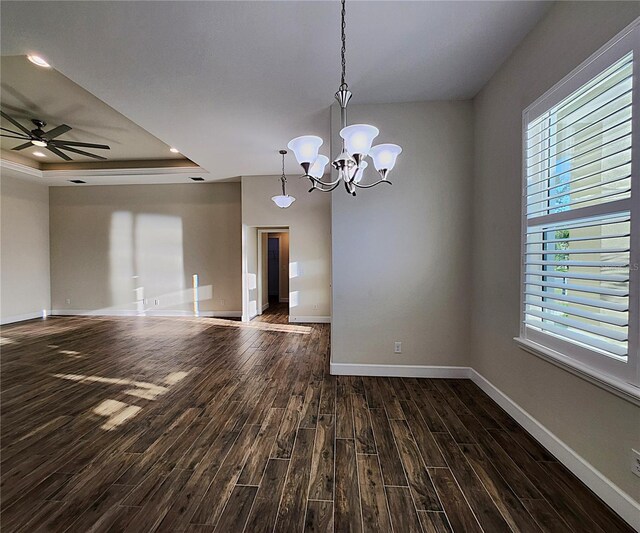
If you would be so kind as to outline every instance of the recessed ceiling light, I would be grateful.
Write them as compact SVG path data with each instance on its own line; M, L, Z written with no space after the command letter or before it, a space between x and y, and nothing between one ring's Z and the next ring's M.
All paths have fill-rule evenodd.
M46 147L47 145L47 143L43 141L35 140L31 140L31 144L32 144L39 147Z
M175 153L180 153L178 149L173 147L171 147L170 150L170 152Z
M32 155L39 157L46 157L46 155L44 153L37 151L32 153L34 154Z
M29 61L36 65L41 67L48 68L50 67L50 64L41 57L37 55L29 55L27 56L29 60Z
M77 184L85 184L86 182L82 180L76 179L72 179L74 180L68 180L72 183Z

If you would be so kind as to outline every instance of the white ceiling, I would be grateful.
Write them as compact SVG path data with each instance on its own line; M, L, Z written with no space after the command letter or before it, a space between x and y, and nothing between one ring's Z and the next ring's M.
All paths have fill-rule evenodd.
M310 133L329 139L329 111L339 80L339 2L248 2L1 2L1 47L3 56L37 52L46 58L55 68L167 144L177 147L189 158L210 172L209 178L222 179L237 175L278 174L281 162L277 151L295 136ZM347 4L347 80L354 95L353 104L472 98L548 8L549 2L510 1L506 2L353 2ZM288 159L288 173L298 171L292 156ZM327 144L321 151L330 156Z

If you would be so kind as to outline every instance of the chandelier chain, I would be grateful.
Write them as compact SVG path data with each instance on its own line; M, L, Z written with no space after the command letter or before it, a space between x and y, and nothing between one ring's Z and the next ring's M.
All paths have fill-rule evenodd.
M341 81L340 90L348 89L348 86L345 81L346 77L346 10L345 6L346 0L341 0L341 44L342 42L341 51Z
M282 195L286 197L286 190L285 186L287 179L286 181L285 170L285 156L286 152L285 150L281 150L280 152L282 156L282 174L281 179Z
M285 154L282 154L282 180L285 181L286 181L285 172Z

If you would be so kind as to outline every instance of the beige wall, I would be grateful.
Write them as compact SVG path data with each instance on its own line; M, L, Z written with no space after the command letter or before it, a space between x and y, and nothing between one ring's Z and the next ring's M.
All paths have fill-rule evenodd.
M474 246L471 264L473 276L472 318L472 366L596 468L635 499L640 500L640 479L630 472L630 449L640 447L640 411L638 407L518 348L511 339L519 334L520 268L521 131L522 111L640 14L640 3L606 2L558 2L540 24L533 30L475 99L475 159L473 239Z
M2 244L1 257L1 301L1 322L6 323L41 316L43 311L50 309L49 242L49 206L47 186L19 179L11 178L3 173L0 184L1 240Z
M175 313L190 314L194 312L193 274L197 274L199 281L198 299L200 312L222 316L239 313L241 309L241 226L240 183L213 184L54 187L50 189L51 269L52 309L57 310L98 311L108 313L129 313L143 310L148 313Z
M308 193L308 181L292 177L288 179L287 192L295 197L296 201L288 209L279 209L270 198L281 190L278 176L254 176L242 178L242 222L245 230L244 243L251 260L245 275L257 274L257 264L253 266L253 251L251 247L257 246L257 238L253 238L258 226L263 229L270 227L279 228L289 227L289 252L290 270L289 289L290 321L295 322L307 320L327 320L330 315L331 251L331 200L329 195L317 192ZM245 306L251 309L256 309L257 292L249 294L250 289L245 290ZM245 287L249 287L250 283L245 276Z
M428 102L419 103L349 106L349 123L372 123L380 128L381 134L375 143L396 142L404 150L390 176L391 186L383 184L368 190L359 190L355 198L348 195L341 186L332 195L333 259L333 293L332 362L337 363L467 366L469 325L471 203L473 119L471 102ZM340 131L335 108L331 125L334 136ZM403 354L393 354L394 341L402 341ZM378 174L370 167L371 181Z

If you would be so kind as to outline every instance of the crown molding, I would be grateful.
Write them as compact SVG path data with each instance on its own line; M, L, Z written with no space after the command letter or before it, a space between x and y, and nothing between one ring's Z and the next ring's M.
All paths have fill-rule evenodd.
M33 177L42 178L44 173L39 169L28 166L21 163L14 162L6 159L0 159L0 169L26 174Z
M175 175L195 175L208 174L208 172L199 166L181 167L159 167L139 168L79 169L51 170L41 170L19 163L5 159L0 159L0 169L20 173L37 178L58 178L67 179L72 177L76 178L81 177L126 176Z
M85 177L98 176L136 176L159 175L184 174L190 174L194 175L203 174L208 174L208 172L198 166L194 167L165 167L143 168L97 169L81 169L47 170L41 172L42 176L46 178L67 177L74 176Z

